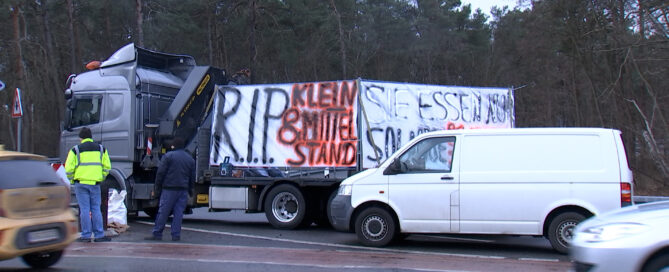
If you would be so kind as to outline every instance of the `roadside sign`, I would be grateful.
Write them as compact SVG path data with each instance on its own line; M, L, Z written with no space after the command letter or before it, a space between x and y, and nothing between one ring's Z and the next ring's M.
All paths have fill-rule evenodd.
M14 100L12 110L11 117L14 118L18 118L22 117L23 113L21 102L20 89L18 88L16 88Z
M5 87L5 83L1 81L0 82L0 91L2 91Z

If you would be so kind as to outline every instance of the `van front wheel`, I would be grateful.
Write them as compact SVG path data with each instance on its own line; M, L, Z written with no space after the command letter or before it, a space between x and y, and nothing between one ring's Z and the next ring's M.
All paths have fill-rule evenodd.
M567 254L568 252L569 243L571 242L575 228L579 223L585 219L585 216L579 213L575 212L565 212L555 217L551 222L549 226L548 238L553 248L557 251L563 254Z
M380 247L388 245L393 239L396 233L396 225L394 220L390 213L386 210L378 207L369 207L362 211L357 217L355 223L355 231L360 242L364 245L369 246Z

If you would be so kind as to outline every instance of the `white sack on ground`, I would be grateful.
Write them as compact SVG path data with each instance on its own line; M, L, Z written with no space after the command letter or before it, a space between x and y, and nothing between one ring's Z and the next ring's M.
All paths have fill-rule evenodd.
M109 195L108 204L108 225L115 223L119 225L127 225L127 209L124 202L127 193L124 189L120 193L116 190L112 188L110 197Z

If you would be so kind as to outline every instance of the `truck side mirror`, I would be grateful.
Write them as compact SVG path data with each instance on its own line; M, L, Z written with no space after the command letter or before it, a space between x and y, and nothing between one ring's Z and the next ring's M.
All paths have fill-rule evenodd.
M73 94L72 90L69 88L67 88L64 92L64 98L67 100L71 98L72 98Z
M70 98L72 99L68 99L66 103L67 108L71 110L74 110L76 105L76 99L74 98Z
M72 127L71 121L72 123L72 113L76 106L76 100L75 98L71 98L66 101L66 106L68 110L65 111L65 113L63 125L64 129L71 132L72 131L71 127Z

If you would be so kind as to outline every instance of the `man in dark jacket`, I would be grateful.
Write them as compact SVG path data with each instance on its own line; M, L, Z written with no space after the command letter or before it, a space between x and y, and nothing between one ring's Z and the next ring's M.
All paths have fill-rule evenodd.
M172 142L173 150L168 152L162 157L157 171L155 185L155 192L160 195L159 207L152 233L146 240L162 240L162 234L168 217L172 212L173 218L171 228L172 241L179 241L181 234L181 227L183 214L187 204L188 197L193 194L195 177L195 162L192 156L184 150L184 141L177 137Z

